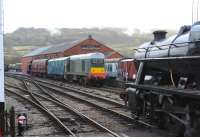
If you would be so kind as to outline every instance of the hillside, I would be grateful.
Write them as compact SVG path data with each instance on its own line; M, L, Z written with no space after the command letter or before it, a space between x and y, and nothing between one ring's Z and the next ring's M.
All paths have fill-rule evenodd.
M146 41L148 41L152 39L152 34L150 33L142 33L138 30L135 31L132 35L128 35L126 34L124 29L116 28L106 28L102 29L96 28L86 29L88 28L77 29L73 29L63 28L51 31L48 30L43 28L20 28L13 32L14 33L9 33L4 35L5 51L5 63L10 64L8 63L12 63L19 62L20 57L36 48L45 46L50 45L55 45L66 42L70 42L80 40L78 41L83 40L87 38L87 36L91 34L95 39L114 49L122 54L126 56L132 56L133 50L135 48L142 43ZM174 34L174 31L170 31L169 35Z

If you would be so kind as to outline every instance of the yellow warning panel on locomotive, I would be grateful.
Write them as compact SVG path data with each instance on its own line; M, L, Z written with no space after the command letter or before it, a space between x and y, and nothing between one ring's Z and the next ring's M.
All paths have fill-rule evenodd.
M104 73L105 72L105 68L103 67L97 67L99 68L95 67L92 67L91 69L91 73Z

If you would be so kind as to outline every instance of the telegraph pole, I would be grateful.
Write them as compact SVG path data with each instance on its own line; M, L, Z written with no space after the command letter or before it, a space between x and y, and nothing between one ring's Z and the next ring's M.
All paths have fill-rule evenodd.
M3 40L3 0L0 0L0 137L3 137L4 131L4 124L5 126L4 122L5 124L4 117L4 107L5 103L4 88L4 55Z

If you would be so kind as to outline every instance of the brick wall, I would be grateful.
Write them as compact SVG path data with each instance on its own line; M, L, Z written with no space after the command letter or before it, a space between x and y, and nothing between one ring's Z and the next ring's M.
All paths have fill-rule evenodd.
M106 56L107 54L108 53L112 53L112 54L107 56L107 58L122 58L123 56L119 53L108 47L101 43L100 43L94 39L90 38L89 38L85 40L76 45L71 48L64 51L64 56L68 56L78 54L82 54L94 52L100 52L105 54ZM115 55L112 55L113 53ZM109 56L114 56L112 57Z

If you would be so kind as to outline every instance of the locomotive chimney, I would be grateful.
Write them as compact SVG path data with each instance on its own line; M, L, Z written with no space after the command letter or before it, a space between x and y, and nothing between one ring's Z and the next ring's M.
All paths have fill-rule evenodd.
M88 35L88 39L92 39L92 35Z
M162 40L166 38L166 34L167 32L163 30L157 30L159 31L154 31L153 33L154 37L154 41L158 41Z

